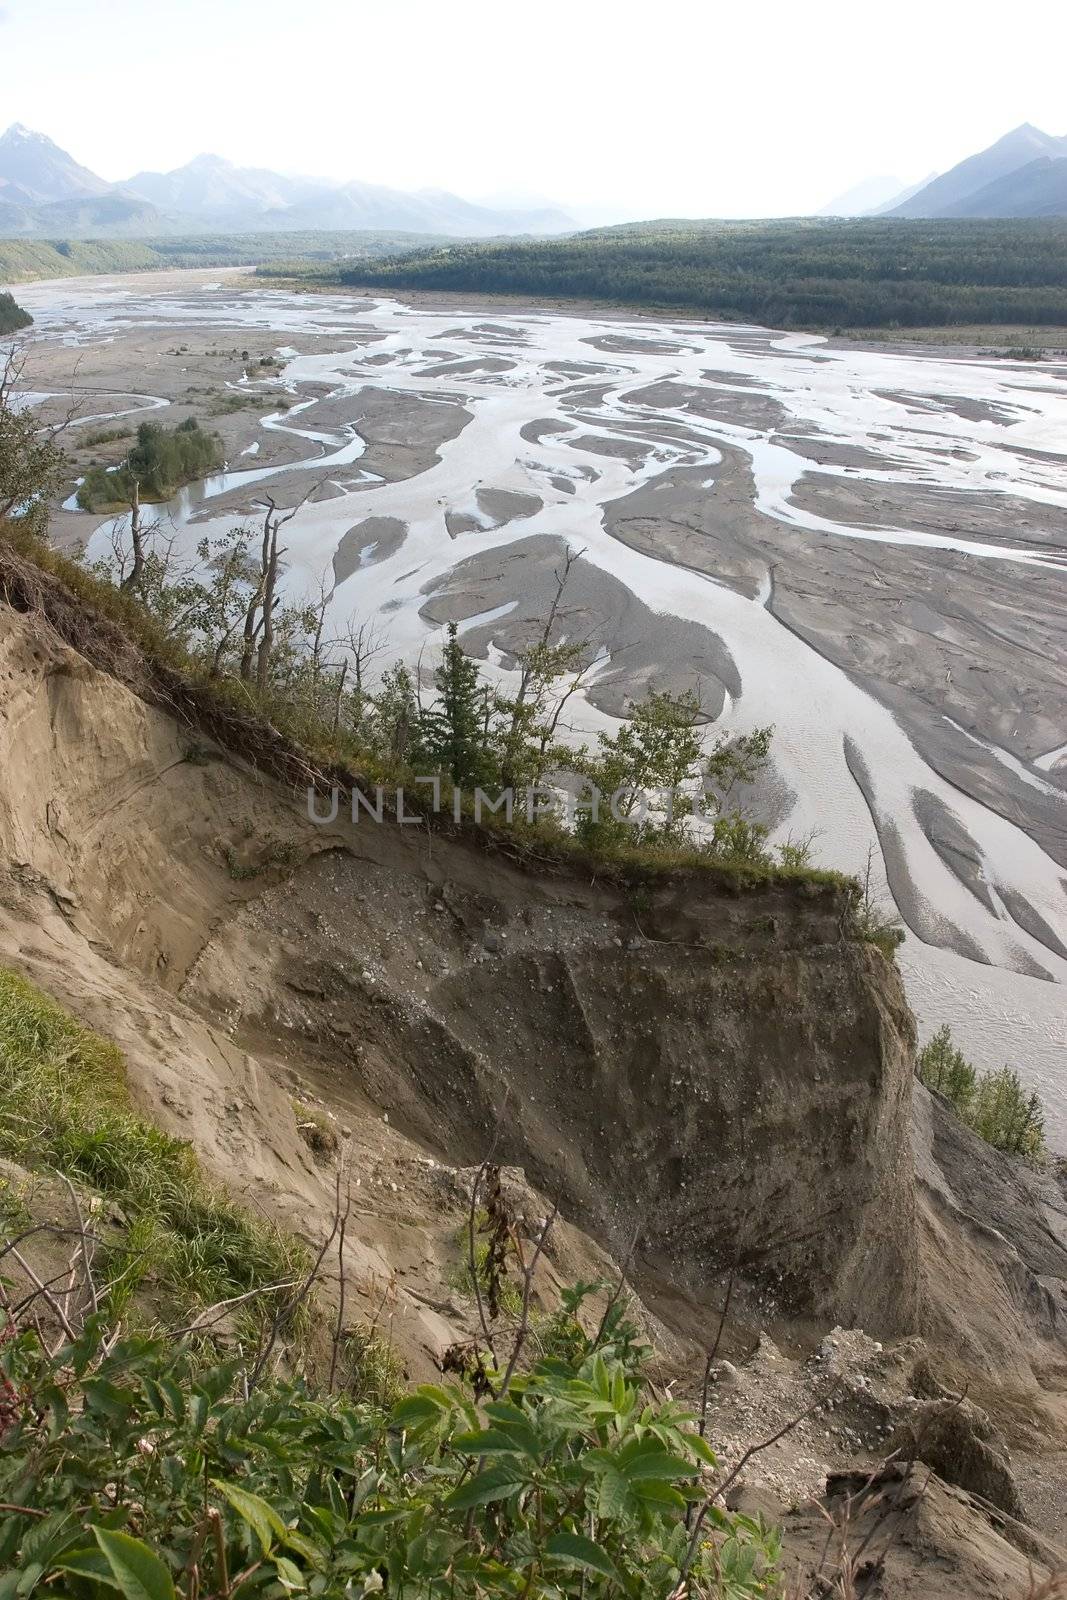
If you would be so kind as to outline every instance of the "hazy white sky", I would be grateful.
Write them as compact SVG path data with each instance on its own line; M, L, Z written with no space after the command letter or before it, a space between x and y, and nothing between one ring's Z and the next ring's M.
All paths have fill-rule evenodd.
M16 119L46 133L101 175L114 181L141 167L169 168L207 149L244 164L415 188L432 184L474 197L501 190L537 192L561 202L641 215L773 215L812 211L862 178L888 173L908 182L951 164L1023 121L1067 135L1067 5L1063 1L901 0L872 6L857 0L703 0L540 0L534 5L499 0L133 0L0 0L0 129Z

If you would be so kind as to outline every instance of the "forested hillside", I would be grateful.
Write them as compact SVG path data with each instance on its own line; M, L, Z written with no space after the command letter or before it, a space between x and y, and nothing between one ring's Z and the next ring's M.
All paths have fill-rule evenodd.
M902 327L1029 323L1046 326L1067 324L1067 221L922 221L830 219L775 222L662 222L599 230L556 240L444 247L378 263L355 263L306 272L320 281L378 287L572 297L638 305L680 307L730 319L753 320L785 327Z
M396 255L436 244L434 235L366 231L246 234L242 235L210 234L151 239L94 240L90 239L0 239L0 281L13 282L101 273L112 273L169 268L238 266L293 260L322 262L345 258L362 259Z

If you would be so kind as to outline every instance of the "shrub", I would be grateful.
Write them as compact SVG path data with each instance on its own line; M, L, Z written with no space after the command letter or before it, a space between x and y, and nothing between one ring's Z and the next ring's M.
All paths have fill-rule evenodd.
M712 1504L717 1458L678 1403L647 1400L638 1361L622 1346L590 1344L514 1378L507 1393L479 1408L461 1386L422 1385L384 1412L380 1405L313 1393L303 1383L250 1383L234 1364L196 1368L185 1350L132 1338L105 1350L97 1321L55 1358L45 1357L33 1333L10 1334L0 1348L0 1598L39 1592L103 1600L117 1590L140 1600L303 1593L338 1600L385 1592L415 1600L542 1596L655 1600L683 1591L717 1600L780 1596L779 1538L760 1523Z
M185 484L201 478L221 465L223 460L222 444L218 436L203 431L191 416L171 431L158 424L146 422L139 424L135 443L128 453L125 465L114 471L98 466L90 468L77 492L77 503L83 510L94 511L131 503L137 486L143 501L163 501Z
M0 291L0 335L9 334L31 326L33 322L32 316L16 303L10 292Z

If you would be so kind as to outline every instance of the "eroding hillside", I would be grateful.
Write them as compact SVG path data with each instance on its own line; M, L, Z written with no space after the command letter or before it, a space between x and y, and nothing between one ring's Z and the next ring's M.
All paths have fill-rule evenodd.
M199 701L41 573L36 587L7 583L19 609L0 605L0 963L23 974L123 1049L136 1106L166 1131L190 1140L206 1173L262 1215L316 1244L328 1230L340 1147L359 1182L342 1262L357 1313L382 1316L408 1373L429 1376L449 1346L474 1332L474 1307L457 1286L473 1168L488 1157L511 1164L510 1202L531 1229L557 1203L563 1215L537 1284L546 1305L560 1284L628 1269L665 1375L696 1397L728 1281L736 1281L711 1386L713 1428L730 1448L768 1432L813 1395L816 1412L745 1476L750 1489L779 1503L821 1491L828 1471L876 1465L916 1406L956 1406L957 1383L985 1407L929 1466L952 1487L924 1499L906 1472L893 1491L944 1571L991 1585L1056 1564L1046 1537L1062 1515L1067 1207L1053 1174L1031 1174L981 1145L925 1090L915 1096L916 1154L912 1152L913 1027L894 965L850 935L841 890L831 883L729 882L708 874L601 875L558 859L535 862L470 829L310 823L296 755L266 728L236 751ZM1013 1445L1003 1502L1046 1531L1034 1536L987 1519L971 1441L985 1439L990 1471ZM914 1542L887 1565L885 1595L908 1593ZM839 1374L831 1357L842 1328L866 1330ZM798 1553L812 1532L801 1518L792 1529Z

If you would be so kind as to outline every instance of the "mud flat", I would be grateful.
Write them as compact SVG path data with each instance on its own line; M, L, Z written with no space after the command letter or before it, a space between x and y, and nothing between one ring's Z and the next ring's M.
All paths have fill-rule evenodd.
M337 623L375 616L389 639L380 667L402 656L431 666L444 623L453 619L503 683L544 606L564 547L580 550L573 619L598 655L584 695L574 697L573 737L611 727L645 685L698 686L717 733L774 722L777 839L815 832L821 861L859 872L873 847L881 893L893 895L911 933L900 958L925 1035L944 1020L983 1067L1009 1060L1047 1096L1057 1130L1067 1132L1067 361L1011 363L935 350L840 347L812 335L479 301L393 301L266 290L217 274L27 286L22 296L39 323L26 382L44 392L91 382L98 412L135 390L146 396L144 414L178 419L197 389L225 432L229 470L166 508L181 542L226 533L266 489L287 505L309 496L289 526L288 592L311 594L332 571ZM56 527L68 538L74 524L102 551L110 534L93 519L65 517Z

